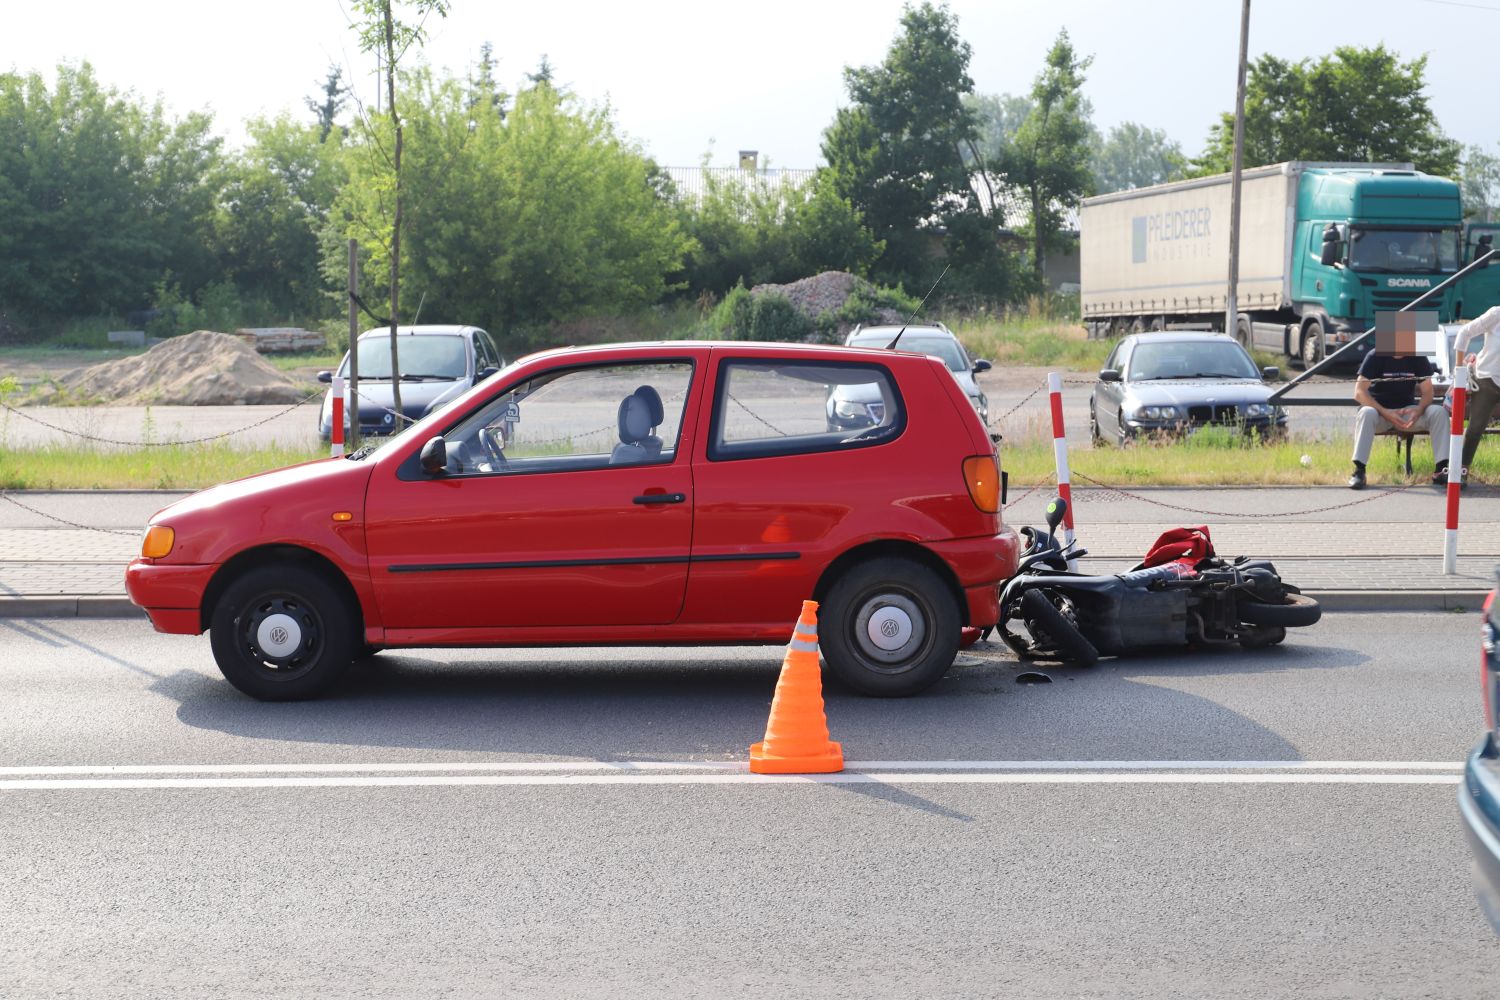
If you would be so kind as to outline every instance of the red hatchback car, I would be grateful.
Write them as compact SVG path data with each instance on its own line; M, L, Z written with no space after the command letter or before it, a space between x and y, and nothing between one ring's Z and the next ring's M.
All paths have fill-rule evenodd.
M298 699L320 694L354 659L383 648L784 643L804 598L822 601L821 647L828 667L855 689L873 695L911 695L938 681L954 660L962 627L997 623L997 585L1015 571L1018 538L1001 520L1001 476L996 448L958 384L940 360L913 353L799 345L672 342L559 350L531 356L498 373L380 447L205 489L156 513L126 577L128 592L161 632L195 634L209 630L214 657L229 682L256 699Z

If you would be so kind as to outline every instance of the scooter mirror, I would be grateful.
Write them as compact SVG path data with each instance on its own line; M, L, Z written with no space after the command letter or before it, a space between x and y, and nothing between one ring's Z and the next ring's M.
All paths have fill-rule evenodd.
M1055 534L1058 526L1064 519L1068 504L1062 497L1055 497L1048 505L1046 509L1046 522L1050 531Z

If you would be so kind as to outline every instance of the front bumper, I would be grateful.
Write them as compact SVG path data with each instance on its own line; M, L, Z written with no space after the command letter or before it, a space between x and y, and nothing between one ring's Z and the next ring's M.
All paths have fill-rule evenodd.
M1474 877L1476 896L1481 908L1495 930L1500 934L1500 754L1493 734L1489 734L1468 759L1458 794L1460 811L1474 860Z
M165 564L137 557L128 565L125 574L126 589L131 601L146 611L157 631L176 634L198 634L202 632L201 611L204 594L216 567L211 565L186 564Z
M1223 427L1233 432L1256 431L1263 435L1285 431L1288 417L1283 413L1273 417L1252 418L1241 420L1221 420L1199 421L1182 419L1170 421L1151 421L1127 419L1125 425L1127 436L1136 436L1156 434L1169 435L1185 435L1206 427Z

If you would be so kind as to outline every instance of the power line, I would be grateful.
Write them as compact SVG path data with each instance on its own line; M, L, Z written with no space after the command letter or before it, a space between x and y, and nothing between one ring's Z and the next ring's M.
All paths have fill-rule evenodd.
M1429 3L1458 7L1489 11L1491 12L1500 13L1500 7L1496 7L1473 3L1462 2L1462 0L1425 0Z

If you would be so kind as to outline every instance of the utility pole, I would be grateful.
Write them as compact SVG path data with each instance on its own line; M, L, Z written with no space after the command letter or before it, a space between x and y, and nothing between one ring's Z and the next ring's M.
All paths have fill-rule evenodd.
M358 289L357 241L349 238L347 245L348 261L348 298L349 386L351 401L345 412L349 415L351 426L347 437L351 451L360 447L359 386L357 353L358 331L358 313L355 299Z
M1241 203L1241 180L1243 149L1244 109L1247 67L1247 50L1250 9L1250 0L1243 0L1240 32L1234 126L1228 265L1228 283L1225 332L1231 336L1238 335L1238 317L1237 288L1239 272L1239 258Z

